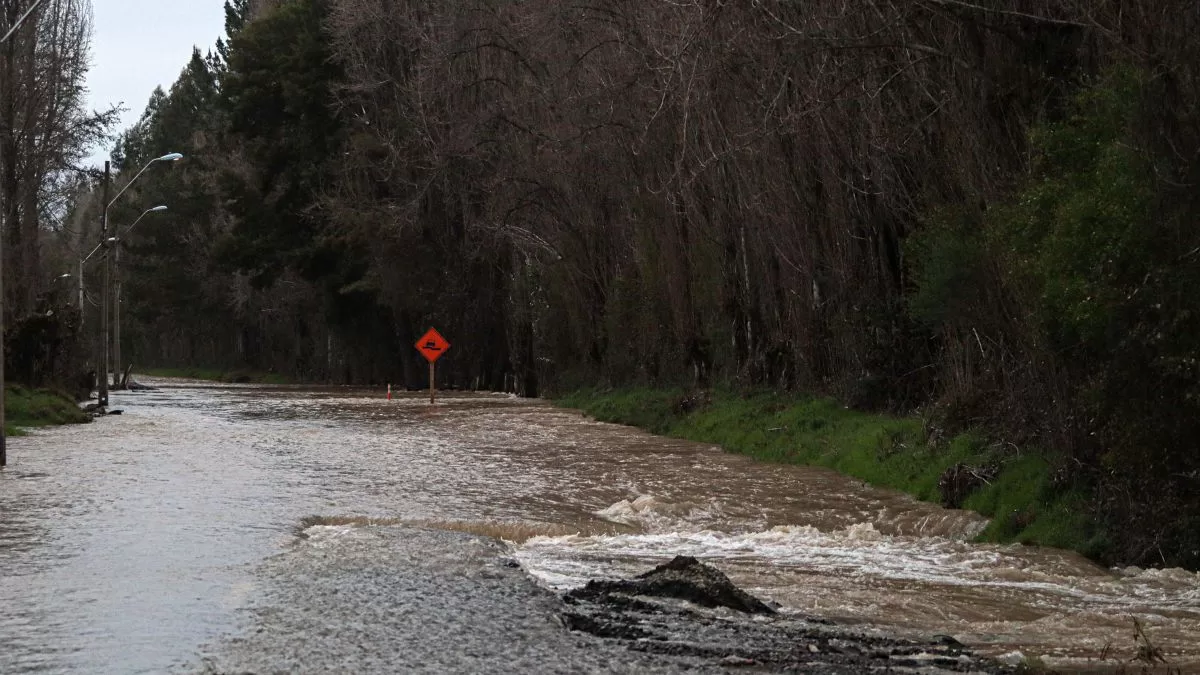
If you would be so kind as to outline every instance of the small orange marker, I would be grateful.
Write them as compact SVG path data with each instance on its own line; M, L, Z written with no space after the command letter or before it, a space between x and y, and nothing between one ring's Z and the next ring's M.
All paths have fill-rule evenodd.
M390 382L387 386L387 400L391 401L392 397L392 388Z

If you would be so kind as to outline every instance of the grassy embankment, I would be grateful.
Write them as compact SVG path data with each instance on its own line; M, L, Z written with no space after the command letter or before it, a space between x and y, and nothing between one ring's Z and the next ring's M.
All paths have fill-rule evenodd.
M83 412L75 402L67 395L57 391L45 389L31 389L18 385L11 385L5 388L5 434L11 436L23 435L22 428L58 425L62 424L91 422L91 416Z
M169 377L229 383L286 384L294 383L287 377L274 373L263 373L244 370L229 370L193 367L182 367L178 368L154 368L139 370L134 375L140 374L157 377Z
M878 486L900 490L926 501L940 502L938 480L945 470L960 462L973 466L995 465L1000 472L966 499L963 506L993 519L979 537L979 541L1027 543L1071 549L1098 560L1107 559L1107 542L1101 529L1088 514L1086 495L1053 485L1051 463L1042 452L1021 452L989 445L980 434L967 433L932 444L922 418L901 418L850 411L832 400L764 393L738 394L720 391L697 405L689 404L681 390L632 389L612 391L583 390L557 398L557 404L579 409L599 420L636 426L658 434L719 445L725 449L766 461L814 465L830 468Z

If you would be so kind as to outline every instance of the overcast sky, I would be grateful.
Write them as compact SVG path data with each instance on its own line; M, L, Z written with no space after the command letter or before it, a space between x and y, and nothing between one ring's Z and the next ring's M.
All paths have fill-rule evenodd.
M134 123L141 115L154 88L161 85L165 90L175 81L190 58L194 45L204 52L214 48L216 41L224 32L224 0L92 0L94 17L91 64L87 83L91 109L102 110L113 104L122 104L126 109L118 128L122 130ZM111 148L96 148L90 161L101 164L108 156Z

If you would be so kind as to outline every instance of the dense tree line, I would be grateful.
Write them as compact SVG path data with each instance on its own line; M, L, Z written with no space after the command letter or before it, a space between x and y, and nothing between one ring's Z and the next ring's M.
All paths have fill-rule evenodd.
M431 324L455 343L440 372L446 384L537 391L607 383L762 386L827 393L861 408L926 411L935 428L985 427L1008 447L1042 448L1060 468L1063 489L1086 487L1113 531L1112 551L1131 562L1199 560L1200 307L1192 290L1200 284L1200 113L1200 5L1190 0L961 0L757 2L611 0L603 3L394 0L228 2L228 36L207 57L197 52L169 92L156 92L140 123L125 133L115 156L125 171L167 151L185 152L189 159L146 186L123 218L152 203L169 203L171 217L144 223L128 242L130 341L141 363L244 366L333 382L424 383L424 368L410 344Z
M115 111L87 111L85 81L91 35L91 4L86 0L45 0L36 6L28 0L0 0L0 35L9 33L22 17L26 18L0 49L0 235L3 239L3 308L6 337L4 354L7 379L34 385L63 384L82 366L80 314L70 306L71 279L62 276L70 271L71 248L82 241L81 232L70 224L70 212L77 196L90 189L93 177L78 167L90 148L103 138L115 120Z

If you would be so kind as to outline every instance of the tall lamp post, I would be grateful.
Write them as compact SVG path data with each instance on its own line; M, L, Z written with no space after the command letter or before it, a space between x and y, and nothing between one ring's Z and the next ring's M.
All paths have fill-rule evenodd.
M112 238L109 238L96 245L87 255L78 260L76 274L78 301L78 307L82 326L85 303L84 272L85 264L99 251L111 243ZM98 387L102 385L97 383Z
M143 218L149 213L165 211L169 208L165 205L159 205L146 210L136 219L119 235L113 239L114 247L114 260L113 337L114 374L118 388L124 389L124 383L121 377L121 331L120 314L121 298L120 253L123 239L137 224Z
M109 398L109 358L110 354L109 337L109 307L111 271L111 257L105 255L105 264L103 285L104 291L102 295L101 326L102 333L101 376L97 404L107 407ZM105 204L101 218L101 227L102 237L107 234L109 209L150 166L157 162L167 161L172 162L180 159L184 156L176 151L148 161L136 175L110 200L108 194L110 175L110 162L105 161L105 175L103 191L103 200Z
M7 457L5 423L5 407L4 342L4 329L3 274L3 261L4 255L2 243L0 243L0 468L7 465ZM31 16L43 0L35 0L0 39L0 45L6 43L15 33L26 19ZM1 241L4 236L0 236Z

